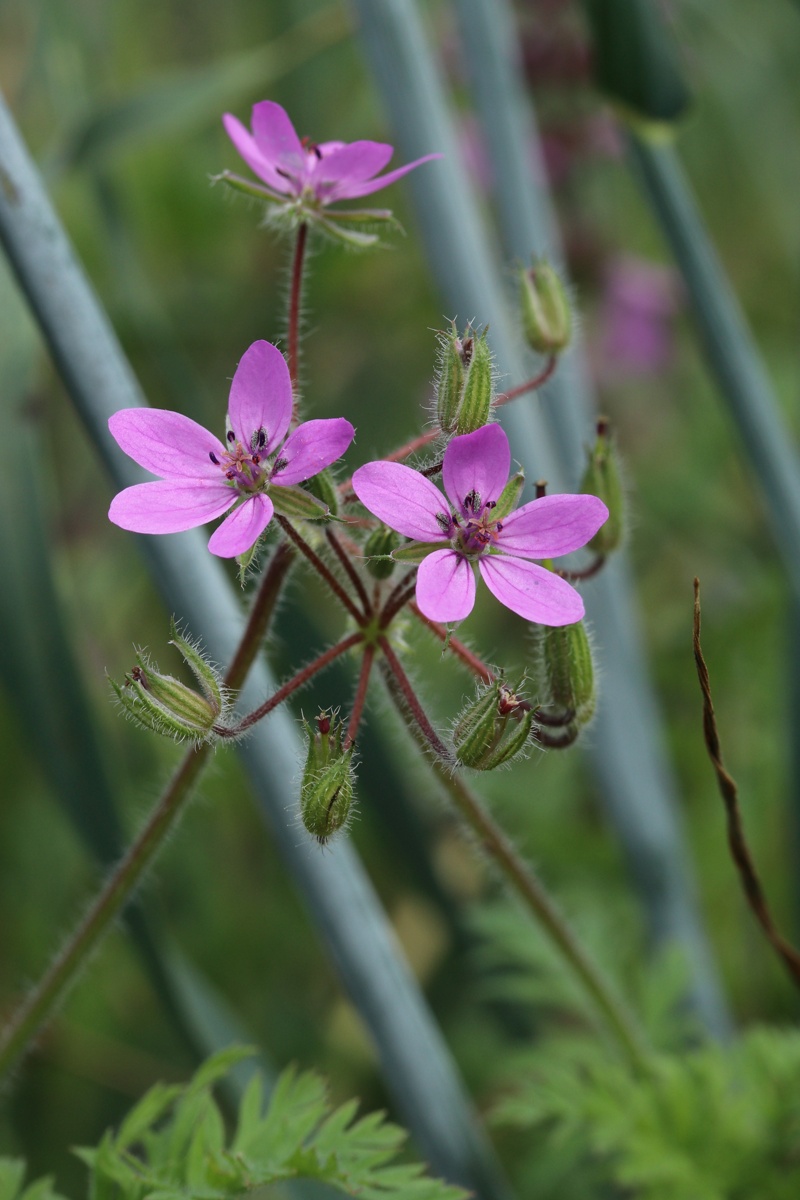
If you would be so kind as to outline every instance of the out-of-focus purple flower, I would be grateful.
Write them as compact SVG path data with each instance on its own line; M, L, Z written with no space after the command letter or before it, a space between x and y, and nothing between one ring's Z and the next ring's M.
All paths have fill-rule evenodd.
M353 489L365 507L389 527L418 542L431 545L419 567L415 593L420 610L431 620L450 622L463 620L473 609L476 587L473 565L477 565L485 584L501 603L529 621L555 626L574 623L584 616L583 600L571 585L551 571L527 559L548 559L569 553L585 545L608 518L608 509L595 496L556 494L539 498L499 518L494 514L509 477L511 458L508 440L500 425L492 424L451 440L442 461L445 497L427 477L402 464L377 461L362 466L353 475Z
M670 269L629 256L614 259L607 272L601 320L600 353L600 368L602 373L617 378L622 374L636 375L656 373L668 367L673 357L674 347L672 320L679 306L680 294L676 276Z
M242 555L253 547L280 505L280 493L316 475L342 455L355 435L352 425L343 418L311 420L300 425L286 438L294 407L289 369L280 350L265 341L256 341L243 355L231 383L226 437L224 444L199 424L182 414L160 409L132 408L119 411L109 419L109 430L124 452L142 467L162 478L126 488L112 500L108 515L112 522L130 531L156 534L173 533L196 527L233 509L212 535L207 548L221 558Z
M226 131L240 155L263 184L257 190L265 199L290 204L293 211L304 219L322 219L322 210L338 201L359 199L390 185L423 163L443 156L433 153L382 175L377 175L389 162L393 153L392 145L363 140L351 143L336 141L315 143L299 138L285 110L273 101L262 101L253 106L250 131L234 116L225 113L223 120ZM391 215L383 210L369 213L375 219L386 219ZM337 217L337 212L327 213L324 223Z

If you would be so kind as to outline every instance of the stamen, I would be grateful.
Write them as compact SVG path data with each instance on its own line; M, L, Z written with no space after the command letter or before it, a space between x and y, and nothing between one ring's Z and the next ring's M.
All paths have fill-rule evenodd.
M473 489L466 495L464 502L464 509L470 509L474 514L481 508L481 498L479 493Z
M218 459L213 451L209 451L209 457L211 461L214 465L220 465Z
M275 463L273 469L272 474L274 475L281 471L285 469L288 465L289 460L284 458L278 458Z
M230 445L236 440L236 436L234 430L229 430L226 435L226 439Z
M451 526L451 519L447 514L440 512L435 515L435 519L445 533L449 533Z

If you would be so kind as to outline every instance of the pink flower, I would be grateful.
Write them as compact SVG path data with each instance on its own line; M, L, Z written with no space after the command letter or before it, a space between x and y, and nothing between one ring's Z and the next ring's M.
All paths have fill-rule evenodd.
M250 168L267 186L262 191L269 198L280 201L285 197L301 202L305 208L318 209L338 201L356 199L373 193L393 183L422 163L443 156L431 154L376 178L376 174L387 165L393 154L393 146L371 141L360 141L349 144L337 141L315 144L299 138L285 110L274 101L261 101L252 108L252 134L233 116L226 113L222 119L227 132L238 152Z
M449 622L463 620L474 606L476 583L472 564L476 564L487 587L504 605L527 620L550 626L570 625L584 617L584 605L576 589L553 572L526 559L547 559L575 551L589 541L609 516L603 501L591 495L556 494L539 498L498 519L494 512L508 479L511 459L507 437L499 425L492 424L451 440L444 455L443 480L447 500L428 478L401 464L377 461L362 466L353 475L353 488L365 507L390 527L409 538L432 545L418 569L415 595L420 609L430 620Z
M231 384L225 445L192 419L168 410L133 408L117 411L109 420L110 433L133 461L162 478L126 488L113 499L108 513L112 522L132 532L160 534L189 530L233 509L209 539L208 550L222 557L236 557L253 547L280 505L280 492L319 473L343 454L355 434L352 425L343 418L312 420L299 425L286 439L293 408L292 387L288 367L280 350L265 341L254 342L243 355Z

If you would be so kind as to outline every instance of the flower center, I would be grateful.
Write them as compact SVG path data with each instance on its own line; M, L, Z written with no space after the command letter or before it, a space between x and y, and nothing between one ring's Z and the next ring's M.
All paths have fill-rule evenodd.
M212 451L208 453L210 460L219 467L231 487L241 494L252 494L266 489L277 462L270 470L264 454L268 439L266 430L262 427L252 435L249 447L245 447L237 438L233 431L229 431L227 435L228 448L220 457Z
M466 557L477 558L489 551L496 542L498 533L502 530L502 522L492 517L497 501L489 501L483 504L480 495L473 490L465 497L462 507L462 515L453 514L450 535L453 548Z

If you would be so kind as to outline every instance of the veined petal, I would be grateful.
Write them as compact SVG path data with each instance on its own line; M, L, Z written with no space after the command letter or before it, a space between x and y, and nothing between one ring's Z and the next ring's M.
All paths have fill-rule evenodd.
M212 534L207 547L213 553L221 557L231 558L245 553L253 547L271 519L274 511L273 504L267 495L260 493L249 498L229 515Z
M303 173L306 153L287 113L278 103L270 101L262 101L252 107L251 126L256 144L263 157L274 167L282 167L294 173Z
M274 165L263 155L252 135L235 116L225 113L222 119L226 132L240 156L255 174L277 192L292 195L295 191L291 183L275 169Z
M293 401L291 380L285 359L278 348L262 339L252 344L241 358L232 381L229 400L229 413L230 421L237 438L245 447L249 447L253 436L262 428L268 437L262 452L266 455L277 446L287 431L291 417Z
M341 185L344 189L349 184L357 184L369 180L387 165L394 153L391 145L368 141L357 141L343 146L323 156L315 172L315 178ZM337 187L332 194L339 192Z
M506 434L498 424L489 424L471 433L453 438L445 451L443 463L443 481L446 492L455 507L464 512L463 503L466 496L473 491L479 495L483 505L490 501L497 501L508 479L511 459L509 444Z
M350 445L355 431L350 422L343 418L309 420L298 426L289 437L280 452L279 458L288 464L273 476L274 483L280 485L292 485L311 478L338 459Z
M459 621L468 616L474 606L476 587L474 572L469 561L452 549L436 550L419 565L416 584L416 599L421 612L431 620L443 622Z
M406 466L396 463L376 461L358 468L353 476L352 485L357 496L367 509L391 528L410 538L422 541L439 541L448 533L436 518L438 514L450 515L445 497L426 477Z
M442 158L442 153L433 153L425 156L375 179L359 183L352 183L337 191L336 199L352 199L365 196L392 184L412 170L426 162Z
M505 554L527 558L550 558L570 553L585 545L605 522L609 515L606 505L596 496L581 494L552 494L529 502L504 518L501 529L496 536L497 547Z
M180 532L203 524L226 511L235 500L235 494L220 477L219 483L196 480L158 481L142 483L127 488L114 497L109 508L109 520L127 530L140 533L161 534Z
M222 443L202 426L184 415L167 410L140 407L121 410L113 414L108 422L110 432L124 452L141 466L155 474L168 478L221 478L220 468L211 461L209 454L214 453L219 460L224 451Z
M578 592L566 581L545 568L518 558L490 555L485 555L478 560L481 574L488 588L501 603L527 620L550 626L573 624L584 616L584 604Z

